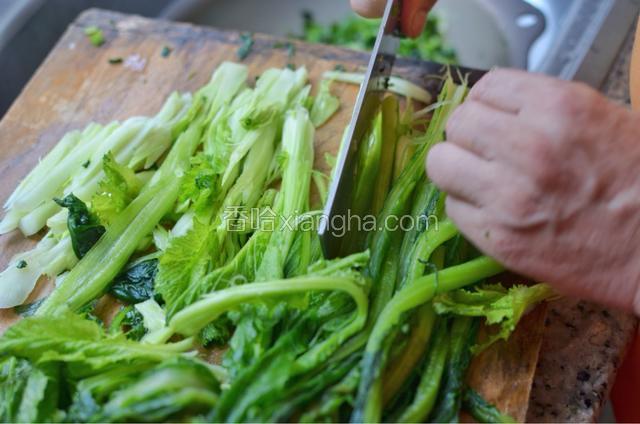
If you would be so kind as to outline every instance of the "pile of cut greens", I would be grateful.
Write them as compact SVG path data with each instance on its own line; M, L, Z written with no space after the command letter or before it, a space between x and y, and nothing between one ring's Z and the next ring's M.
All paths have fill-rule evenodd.
M303 28L302 35L296 38L309 42L343 46L357 50L372 51L379 27L380 19L367 19L354 15L328 25L324 25L316 21L313 15L306 11L303 15ZM397 55L418 59L434 61L438 63L453 64L457 63L456 52L447 42L443 34L442 23L439 17L432 13L428 16L424 30L420 36L414 39L403 39L400 44Z
M333 115L340 104L325 80L313 97L305 69L268 69L249 87L246 66L224 62L194 95L173 93L155 117L138 117L70 132L28 175L6 202L2 234L18 228L27 236L48 229L36 248L17 255L0 275L0 308L14 307L23 317L0 338L0 420L12 422L55 421L99 422L134 421L454 421L463 406L480 421L510 420L465 386L464 375L472 356L495 340L507 338L527 309L551 294L546 285L506 287L482 282L503 270L498 263L477 253L445 216L444 195L426 177L422 166L429 148L442 139L448 115L464 100L467 88L447 80L431 116L401 108L395 95L385 97L359 157L353 203L355 213L376 213L379 219L411 215L418 224L407 230L380 228L354 241L355 253L336 260L323 260L314 226L325 196L329 177L314 169L314 131ZM52 293L35 303L24 304L41 276L56 279ZM100 314L96 303L106 294L120 302L115 316ZM475 336L481 320L494 330L480 345ZM222 359L215 364L207 361L213 351ZM312 186L319 193L320 203L310 196Z

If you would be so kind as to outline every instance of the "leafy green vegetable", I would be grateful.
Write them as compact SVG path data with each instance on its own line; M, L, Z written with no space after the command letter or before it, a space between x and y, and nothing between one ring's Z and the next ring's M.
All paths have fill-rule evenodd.
M458 317L453 320L450 332L448 357L444 377L443 388L440 392L439 398L430 418L431 422L451 422L457 419L461 407L463 394L464 378L472 356L471 348L475 342L479 325L479 320L466 317Z
M219 383L207 366L196 361L188 360L179 360L165 363L142 374L138 380L124 388L114 393L92 420L97 421L106 421L117 422L124 421L147 422L156 422L174 417L182 411L188 411L193 414L206 412L216 404L218 397Z
M512 423L516 422L513 418L500 412L494 405L490 404L479 394L474 390L468 387L465 391L463 398L463 408L472 415L474 419L481 423Z
M34 422L57 421L61 419L62 415L57 409L59 395L57 366L43 365L36 366L28 361L14 357L8 357L0 361L0 419L4 422Z
M202 223L194 218L191 229L184 235L173 239L158 262L158 272L156 278L156 289L167 304L169 316L177 312L178 300L190 284L194 284L203 279L208 271L209 259L207 255L213 246L213 237L208 225Z
M122 364L93 376L81 379L75 386L67 420L75 422L125 422L129 421L142 422L177 421L182 418L207 412L216 402L220 388L216 374L211 367L196 359L186 358L172 358L163 361L156 365Z
M143 316L137 309L132 306L126 306L121 308L112 320L109 328L111 332L117 333L122 331L128 339L135 340L141 340L146 333Z
M86 254L101 237L105 232L105 227L101 225L99 219L89 211L85 203L72 194L68 194L64 199L54 199L57 204L69 210L67 223L71 239L74 252L79 259L83 258Z
M142 185L140 181L131 169L116 162L113 154L109 153L103 157L103 169L105 176L100 182L98 191L93 197L91 201L92 210L98 217L100 221L107 224L118 214L123 211L130 202L136 197L140 190Z
M253 34L247 32L240 34L240 46L237 51L237 55L238 59L243 60L249 55L253 47L254 42L253 38Z
M381 351L385 337L393 326L397 325L404 313L433 299L435 294L457 289L503 271L502 267L494 261L486 257L483 257L422 277L398 291L382 311L369 337L361 365L363 375L361 379L358 395L358 401L351 420L358 421L378 421L382 406L375 401L377 393L372 389L380 376L380 368L384 364Z
M183 118L185 123L175 125L183 128L171 150L154 176L135 199L113 220L105 234L83 260L71 270L57 290L51 295L37 312L44 314L51 313L66 303L74 311L104 292L108 285L125 264L144 238L149 236L160 221L172 208L179 194L181 179L189 165L189 161L202 140L204 120L208 114L216 114L219 109L235 95L244 82L237 73L237 64L223 64L214 74L209 84L199 91L190 109Z
M99 27L95 26L89 26L84 29L85 34L93 46L99 47L104 44L105 40L103 32Z
M281 189L275 204L282 206L276 208L276 227L270 239L262 260L256 274L256 281L283 278L285 262L294 239L295 232L288 223L303 211L308 209L310 183L314 155L313 151L314 129L306 110L298 107L287 116L284 124L282 142L282 148L286 163L283 173Z
M20 305L25 302L40 277L44 275L54 277L76 264L78 260L72 248L71 239L67 236L58 241L51 233L38 242L34 249L17 255L0 275L0 308L8 308ZM22 261L26 262L28 266L20 268L16 265Z
M143 323L148 333L153 334L160 332L164 329L166 321L165 313L162 307L153 299L151 298L135 305L135 309L143 316Z
M373 47L379 27L379 20L366 19L354 16L329 25L322 25L316 22L311 13L305 12L303 16L304 20L303 34L300 38L308 42L338 45L360 50L370 51ZM423 33L417 39L403 39L400 44L398 55L448 64L456 63L456 53L447 43L442 34L440 18L430 13Z
M157 271L158 259L149 259L135 264L122 272L115 277L109 289L109 293L120 300L129 303L139 303L153 297L154 293L154 283Z
M430 350L426 357L423 371L414 398L411 403L401 414L395 421L409 423L426 421L435 404L438 392L440 388L442 378L449 349L449 344L447 338L449 331L446 320L440 320L437 325L430 342Z
M165 58L169 56L171 54L172 50L170 47L165 45L162 49L161 52L161 57Z
M106 334L97 322L88 320L68 310L60 310L58 314L46 316L34 316L25 318L8 329L0 340L0 350L5 355L11 355L41 364L50 363L65 363L70 374L74 376L85 376L92 375L116 364L125 363L154 364L168 358L176 357L180 352L191 345L182 343L159 345L146 345L129 340L122 334Z
M172 94L155 117L133 117L121 123L93 125L64 137L10 196L0 231L21 228L26 235L47 225L50 231L34 250L17 255L0 277L0 307L23 303L42 274L56 277L56 289L39 304L19 308L27 317L7 330L0 340L0 418L9 421L214 421L218 422L335 421L423 421L431 415L439 420L456 420L465 391L463 383L480 316L506 327L514 324L532 297L490 286L460 289L502 271L500 264L479 254L459 233L444 211L445 196L424 176L423 161L431 147L442 140L448 116L464 99L468 89L446 80L437 104L416 112L409 106L401 113L397 98L386 96L358 158L354 199L357 214L377 214L379 223L408 215L415 225L409 229L384 225L361 237L353 255L324 261L315 229L328 188L324 175L314 169L314 128L327 120L340 104L324 81L313 98L305 68L268 69L249 86L247 66L225 62L215 71L209 83L194 94ZM66 213L51 198L57 196L69 199L72 218L87 226L104 223L106 231L78 262ZM107 292L128 303L111 320L102 314L99 298ZM431 96L419 87L395 78L394 89L424 102ZM496 412L472 397L478 413L496 420ZM221 366L205 364L195 356L217 357L226 344ZM322 202L310 198L312 180ZM254 40L244 35L246 55ZM293 43L273 47L287 48L293 56ZM338 75L344 80L361 77Z
M339 109L340 103L339 99L331 94L330 90L331 80L323 80L320 85L320 87L312 106L310 113L311 120L314 126L317 128L323 125Z
M434 300L434 307L439 314L451 314L474 317L485 317L487 325L498 325L498 331L490 336L485 342L475 348L476 351L481 351L499 339L507 339L514 330L521 317L538 303L554 296L553 290L547 284L538 284L531 286L516 285L508 289L496 284L480 286L470 290L462 289L438 295Z

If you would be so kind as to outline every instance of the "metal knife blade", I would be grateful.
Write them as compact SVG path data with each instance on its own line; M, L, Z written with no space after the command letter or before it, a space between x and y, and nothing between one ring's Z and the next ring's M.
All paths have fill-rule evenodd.
M368 66L358 94L350 124L340 150L336 165L334 176L318 231L325 258L333 258L350 253L349 233L348 222L350 201L355 184L355 165L359 147L373 121L377 106L384 95L393 66L400 41L399 33L400 0L387 0L386 6Z

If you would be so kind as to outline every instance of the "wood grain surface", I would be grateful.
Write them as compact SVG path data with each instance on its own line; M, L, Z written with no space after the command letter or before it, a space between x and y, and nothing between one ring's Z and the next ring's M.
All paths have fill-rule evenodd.
M105 123L134 116L155 114L171 91L193 91L207 82L216 66L226 60L237 61L236 51L239 45L239 34L92 9L83 13L68 29L0 123L0 202L4 202L18 183L67 131L82 128L90 122ZM518 350L498 345L479 358L473 366L471 381L482 393L521 420L525 419L530 404L539 403L535 388L529 396L539 351L543 359L554 359L554 345L543 341L549 332L543 311L529 316L509 343ZM282 67L290 63L308 68L311 82L316 86L321 74L339 64L352 71L366 65L368 54L340 48L295 42L295 56L289 57L287 49L273 47L280 39L264 35L254 35L255 43L251 54L243 61L249 67L251 79L271 67ZM334 84L333 93L340 97L342 106L338 114L316 132L316 167L324 168L324 152L336 153L345 126L349 120L358 87L344 84ZM620 359L636 321L622 314L606 320L593 320L586 324L597 327L600 331L621 333L615 344L609 343L609 349ZM432 65L412 60L399 60L393 72L433 90L441 82ZM0 267L4 267L13 255L34 245L38 238L25 239L18 231L0 237ZM598 410L593 404L590 409L592 415L571 415L580 399L544 400L567 413L561 416L568 420L592 420ZM88 42L82 30L89 25L97 25L103 29L107 43L96 48ZM118 64L109 64L109 58L126 57L138 54L146 62L143 70L135 71ZM0 310L0 334L18 318L11 310ZM593 372L594 377L610 382L618 366L609 366ZM28 301L42 297L50 288L50 284L42 280ZM559 377L547 375L538 365L535 381ZM509 395L514 383L526 389L517 396ZM108 311L114 305L110 300L101 302L101 309ZM584 345L583 349L595 352L603 346ZM550 417L529 414L528 418L538 421ZM171 48L171 54L164 58L161 53L165 46ZM492 374L490 388L482 375ZM580 363L582 357L576 356L573 361ZM600 391L600 404L605 393Z

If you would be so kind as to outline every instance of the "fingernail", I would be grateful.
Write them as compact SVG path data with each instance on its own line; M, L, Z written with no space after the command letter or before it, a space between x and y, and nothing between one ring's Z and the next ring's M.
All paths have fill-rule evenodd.
M411 19L410 30L409 28L410 34L407 34L413 37L419 36L422 32L424 28L426 21L427 16L427 12L423 10L418 10Z

